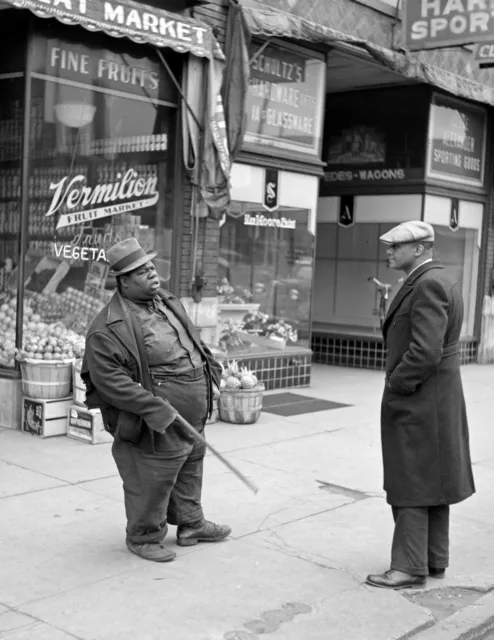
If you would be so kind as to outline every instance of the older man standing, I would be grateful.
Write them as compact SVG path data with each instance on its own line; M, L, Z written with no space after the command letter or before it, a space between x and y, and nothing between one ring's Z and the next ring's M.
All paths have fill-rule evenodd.
M395 525L391 556L391 569L382 574L367 576L367 582L376 587L398 589L425 584L427 575L442 579L449 562L449 506L464 500L475 492L470 456L468 426L460 373L459 340L463 319L463 303L459 285L433 257L434 228L425 222L413 221L398 225L380 238L386 245L389 264L394 269L406 272L406 280L391 304L383 325L383 333L387 351L386 377L381 414L381 429L385 492L392 509Z
M180 302L170 293L160 289L160 281L152 261L156 254L147 254L133 237L114 245L107 253L112 275L116 276L118 289L109 303L94 320L88 332L82 374L87 390L86 401L89 408L100 408L106 428L114 435L112 452L123 483L127 519L126 544L130 551L147 560L162 562L173 560L176 554L161 543L167 532L167 523L177 525L177 545L184 546L222 540L231 533L230 527L213 523L204 519L201 503L201 495L205 446L186 432L175 419L178 411L199 432L203 431L207 416L211 409L214 390L219 384L221 367L203 343Z

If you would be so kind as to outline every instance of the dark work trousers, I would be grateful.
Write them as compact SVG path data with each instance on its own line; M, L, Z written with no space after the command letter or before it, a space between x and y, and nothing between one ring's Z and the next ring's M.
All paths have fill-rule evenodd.
M137 445L117 438L113 443L112 452L123 483L127 524L127 541L135 543L159 542L166 536L166 523L181 525L192 523L203 518L201 499L205 446L189 436L177 422L173 422L163 434L153 433L155 453L148 453ZM208 383L202 367L185 373L172 375L158 380L153 379L153 393L167 400L199 432L203 431L206 419L208 400Z
M444 505L427 507L392 507L395 526L392 547L391 569L401 571L411 575L422 576L427 575L429 567L440 569L448 567L449 561L449 505Z

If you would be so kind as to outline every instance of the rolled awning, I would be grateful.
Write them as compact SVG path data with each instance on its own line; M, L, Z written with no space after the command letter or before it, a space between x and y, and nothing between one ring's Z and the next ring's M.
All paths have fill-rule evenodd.
M126 37L137 43L146 43L158 47L169 47L180 53L188 52L200 57L224 59L224 55L209 26L199 21L130 0L0 0L0 10L10 7L29 10L39 18L54 18L64 24L81 26L90 31L101 31L113 37Z
M388 30L377 21L369 26L370 17L354 10L353 14L340 3L334 3L330 0L245 0L238 0L244 14L245 20L252 35L271 38L275 37L329 45L354 45L364 50L382 65L410 79L426 83L440 88L454 95L494 106L494 89L493 74L470 69L469 61L464 60L468 53L453 52L457 56L455 64L450 52L441 53L442 57L436 65L431 62L432 56L438 56L437 52L422 52L415 54L391 49L392 29ZM361 25L367 21L368 32L378 35L376 39L390 45L383 46L362 37L351 35L350 30L357 34ZM458 69L462 70L461 74L454 72ZM341 31L339 25L345 25ZM459 62L458 56L463 56ZM480 78L486 82L479 82Z

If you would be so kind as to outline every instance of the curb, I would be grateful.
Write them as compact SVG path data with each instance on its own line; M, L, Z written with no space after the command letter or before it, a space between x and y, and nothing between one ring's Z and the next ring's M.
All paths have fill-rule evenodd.
M481 640L487 632L494 630L494 591L481 597L474 603L468 606L423 632L419 632L414 636L418 640Z

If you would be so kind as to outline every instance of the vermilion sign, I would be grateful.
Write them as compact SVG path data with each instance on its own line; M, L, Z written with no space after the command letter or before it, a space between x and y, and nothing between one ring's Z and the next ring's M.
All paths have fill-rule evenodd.
M404 22L405 47L411 51L473 44L484 42L492 42L494 38L494 0L407 0L405 5Z

